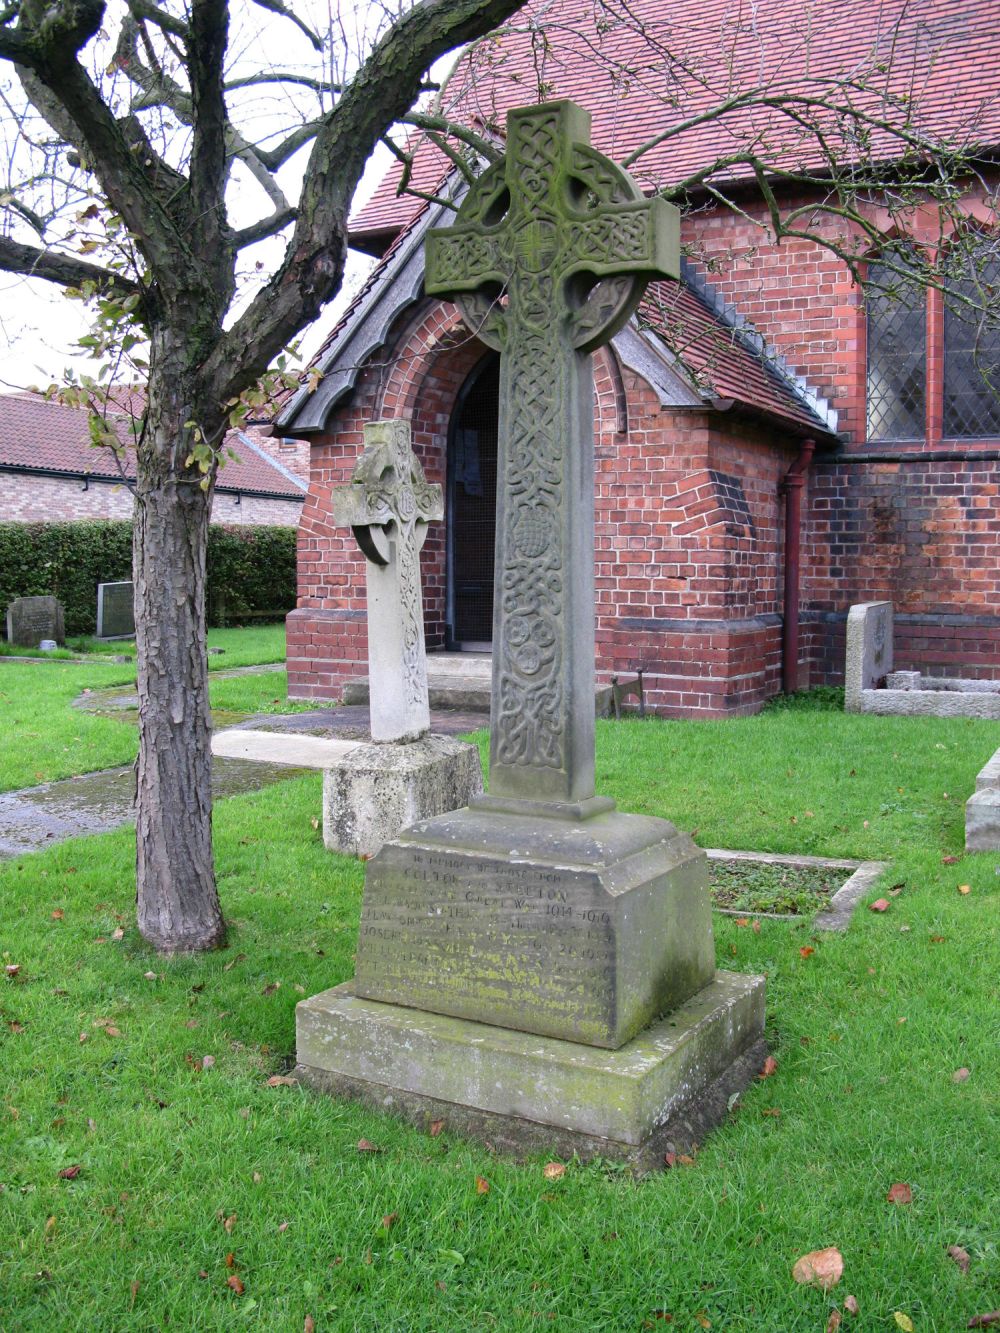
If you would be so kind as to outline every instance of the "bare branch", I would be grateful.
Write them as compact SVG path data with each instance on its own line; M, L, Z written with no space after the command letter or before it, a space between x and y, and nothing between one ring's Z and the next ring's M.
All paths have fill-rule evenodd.
M95 283L100 290L115 289L125 295L142 294L143 290L139 284L117 272L72 256L31 246L0 236L0 268L8 272L39 278L63 286L77 287L85 283Z
M297 210L288 206L235 233L234 248L240 250L276 234L296 220Z
M322 52L323 48L322 40L299 18L279 0L253 0L259 7L289 19L306 37L317 52Z

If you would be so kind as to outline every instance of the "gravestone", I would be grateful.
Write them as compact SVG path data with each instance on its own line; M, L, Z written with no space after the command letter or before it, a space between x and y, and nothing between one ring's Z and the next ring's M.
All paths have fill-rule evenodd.
M65 643L64 614L61 602L54 596L45 595L16 598L8 605L6 613L6 633L8 644L37 648L43 640L51 640L60 645Z
M862 712L862 691L874 689L893 669L893 614L892 603L888 601L877 601L853 605L848 612L845 666L845 712Z
M350 527L366 559L370 717L373 744L356 746L324 772L323 819L324 841L328 849L369 858L401 830L416 821L464 806L482 791L482 771L477 748L449 737L431 736L419 558L429 522L443 518L442 487L429 484L411 447L409 424L400 420L384 420L365 425L365 446L350 483L332 490L334 523Z
M386 845L368 866L354 980L298 1006L298 1071L315 1086L422 1117L444 1114L451 1125L519 1148L537 1146L539 1132L570 1150L639 1160L668 1135L691 1139L725 1113L726 1099L755 1073L762 1050L763 978L715 973L706 855L666 820L622 814L595 792L594 719L593 350L610 339L634 311L651 276L676 276L679 261L677 211L658 198L647 202L628 174L590 147L588 113L566 101L509 112L506 157L472 185L452 227L429 235L425 290L456 300L475 336L501 352L496 576L489 793L462 810L420 822Z
M134 605L134 585L132 580L100 583L97 590L97 622L96 637L103 639L128 638L135 636Z

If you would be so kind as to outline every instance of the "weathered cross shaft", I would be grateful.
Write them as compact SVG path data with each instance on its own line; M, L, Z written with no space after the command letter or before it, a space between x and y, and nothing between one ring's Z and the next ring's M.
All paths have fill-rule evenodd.
M589 146L589 114L569 101L510 111L506 158L472 186L453 227L429 234L425 286L428 293L454 297L477 335L501 351L497 528L490 778L491 800L525 800L579 806L594 797L594 531L592 350L608 341L632 314L650 277L676 275L679 266L676 210L661 200L646 201L630 176Z

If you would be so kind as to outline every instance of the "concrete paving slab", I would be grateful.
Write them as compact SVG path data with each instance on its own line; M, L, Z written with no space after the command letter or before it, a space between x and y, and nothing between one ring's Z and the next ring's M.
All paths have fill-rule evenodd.
M295 767L325 770L336 764L362 743L358 740L325 738L298 733L276 732L254 729L235 729L231 728L213 734L211 747L213 756L291 765Z

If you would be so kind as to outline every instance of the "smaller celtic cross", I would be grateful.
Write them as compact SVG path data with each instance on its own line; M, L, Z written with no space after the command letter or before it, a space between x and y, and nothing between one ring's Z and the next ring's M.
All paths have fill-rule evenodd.
M593 383L589 352L608 342L634 312L650 277L678 275L678 211L662 199L646 200L632 177L589 145L590 115L570 101L561 101L509 111L506 156L472 185L453 226L428 234L425 291L455 300L472 332L501 353L497 524L489 799L540 802L585 810L594 796L594 682Z
M334 524L350 527L366 558L370 715L373 742L412 741L427 733L430 725L419 560L429 521L443 518L442 487L429 484L411 447L409 424L400 420L384 420L364 425L365 449L358 460L350 483L332 490Z

